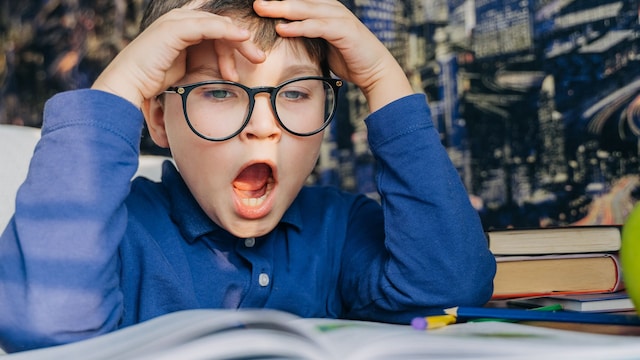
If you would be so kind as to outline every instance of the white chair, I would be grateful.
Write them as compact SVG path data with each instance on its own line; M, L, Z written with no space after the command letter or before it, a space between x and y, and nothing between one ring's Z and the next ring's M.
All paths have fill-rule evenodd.
M147 178L151 180L159 182L161 180L162 164L165 160L169 160L173 161L172 158L163 156L155 155L141 155L139 158L139 164L138 169L134 177L142 176Z
M0 233L2 232L13 214L15 209L15 199L16 193L19 187L24 181L26 177L30 161L34 151L35 146L40 138L40 129L31 127L8 125L0 124ZM143 176L155 181L159 181L161 177L161 165L164 160L170 158L162 156L146 155L141 155L138 171L134 176Z

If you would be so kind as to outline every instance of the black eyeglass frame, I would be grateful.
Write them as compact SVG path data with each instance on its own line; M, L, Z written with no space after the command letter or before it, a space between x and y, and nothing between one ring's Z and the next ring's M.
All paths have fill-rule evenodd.
M324 130L331 122L337 109L338 91L344 84L342 80L329 77L315 76L307 76L290 79L276 86L261 86L252 88L236 82L221 80L204 81L186 85L171 87L167 88L163 93L174 93L181 96L184 116L187 123L193 133L202 138L209 141L219 142L231 139L242 132L249 122L255 105L255 95L262 93L269 93L271 106L273 112L280 126L288 132L294 135L304 137L314 135ZM238 130L228 136L220 138L212 138L204 135L197 131L190 121L187 112L187 98L190 92L198 87L213 84L224 84L237 86L243 89L249 96L249 100L248 111L245 120ZM305 80L321 80L329 84L333 90L334 94L332 110L322 126L318 129L311 132L301 133L291 130L283 123L278 114L276 106L276 94L284 87L294 82Z

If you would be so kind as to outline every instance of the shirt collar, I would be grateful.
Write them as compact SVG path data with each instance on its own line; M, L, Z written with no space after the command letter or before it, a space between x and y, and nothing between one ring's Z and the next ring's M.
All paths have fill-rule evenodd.
M224 236L232 236L232 235L212 221L202 209L193 196L173 163L169 161L165 161L162 168L162 182L169 195L170 205L170 215L173 221L177 224L182 235L188 243L192 243L205 234L214 233L219 233ZM302 231L301 203L297 197L283 216L280 223L292 226Z

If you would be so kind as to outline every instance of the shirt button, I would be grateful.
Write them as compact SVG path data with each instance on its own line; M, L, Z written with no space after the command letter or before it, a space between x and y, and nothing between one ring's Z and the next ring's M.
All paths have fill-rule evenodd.
M261 286L265 287L269 284L270 280L269 275L265 273L261 273L258 280L260 285Z
M253 237L249 238L246 238L244 241L244 245L249 248L254 246L255 244L255 238Z

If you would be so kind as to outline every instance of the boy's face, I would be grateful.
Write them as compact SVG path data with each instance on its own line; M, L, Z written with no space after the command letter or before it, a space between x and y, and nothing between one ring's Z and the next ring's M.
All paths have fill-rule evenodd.
M268 92L255 95L255 106L249 122L239 135L223 142L213 142L200 138L190 130L184 117L181 98L178 94L165 94L164 106L152 100L147 118L154 141L161 146L169 147L181 174L199 204L213 221L238 237L250 237L263 235L275 227L300 190L317 161L323 132L307 137L296 137L280 127L272 110ZM296 42L284 40L276 45L263 63L253 64L237 54L235 60L240 83L250 87L263 86L275 86L289 79L307 76L321 76L320 65L309 58L303 48ZM212 42L208 41L189 48L187 55L187 74L177 85L183 85L203 81L221 79L217 59ZM305 113L300 113L299 117L318 116L317 110L310 109ZM211 121L226 121L216 118L217 114L211 113Z

